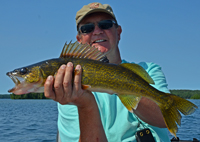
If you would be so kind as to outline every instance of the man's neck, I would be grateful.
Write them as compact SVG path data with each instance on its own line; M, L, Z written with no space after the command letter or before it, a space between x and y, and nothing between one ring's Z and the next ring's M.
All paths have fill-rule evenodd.
M119 49L117 46L116 52L115 52L112 54L110 54L107 56L109 60L109 63L118 64L120 64L122 62L119 50Z
M113 59L109 60L109 63L118 64L120 64L122 61L120 56L118 59L112 60Z

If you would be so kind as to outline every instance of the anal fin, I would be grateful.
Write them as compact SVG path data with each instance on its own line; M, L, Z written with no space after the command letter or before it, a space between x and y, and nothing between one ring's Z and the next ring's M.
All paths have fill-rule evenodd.
M135 109L136 111L136 109L141 98L142 97L133 96L135 95L130 95L118 94L118 98L119 97L121 101L128 110L133 113L133 110L131 109Z

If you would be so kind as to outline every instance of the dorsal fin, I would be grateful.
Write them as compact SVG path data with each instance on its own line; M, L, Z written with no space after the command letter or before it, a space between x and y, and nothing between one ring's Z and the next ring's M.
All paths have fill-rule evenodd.
M76 41L77 42L72 43L70 42L69 44L65 43L65 44L62 51L60 55L60 58L79 58L90 59L104 62L108 63L110 61L107 58L105 53L100 52L97 48L93 47L88 44L81 44Z
M129 63L123 63L119 65L122 66L132 71L138 75L142 78L147 82L150 84L155 84L153 80L149 75L144 68L137 64Z

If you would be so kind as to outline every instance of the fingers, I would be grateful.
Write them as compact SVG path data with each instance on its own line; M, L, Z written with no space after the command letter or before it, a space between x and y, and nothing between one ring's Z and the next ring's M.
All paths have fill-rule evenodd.
M81 70L81 66L79 65L77 65L75 69L75 73L74 82L74 86L73 91L76 91L78 93L79 90L82 90L80 89L81 87L81 72L82 74Z
M71 99L73 103L79 105L80 101L82 101L82 99L80 99L83 93L83 91L81 87L81 66L79 65L77 65L75 69L74 77L73 88L73 93Z
M48 77L44 85L44 93L45 97L55 100L55 94L53 90L54 77L52 76L48 76Z
M63 81L64 96L65 101L66 100L70 100L72 93L73 93L72 88L73 88L72 85L72 77L73 69L73 65L70 61L67 65L65 72L65 75Z
M80 65L77 65L75 69L74 75L74 79L73 76L73 64L70 62L69 61L67 65L62 65L58 70L55 78L55 80L53 76L49 76L46 81L44 86L45 86L44 92L45 90L45 96L54 100L60 103L61 104L73 104L80 103L81 99L79 99L82 95L84 92L81 87L81 80L82 70Z
M55 96L55 100L59 102L61 101L64 95L63 83L62 85L63 81L63 80L65 73L66 65L62 65L57 72L55 79L54 86L54 90L56 95Z

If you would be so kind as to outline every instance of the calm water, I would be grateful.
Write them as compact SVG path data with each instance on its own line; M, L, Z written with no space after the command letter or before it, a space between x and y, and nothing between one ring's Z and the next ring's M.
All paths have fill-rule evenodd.
M3 142L55 142L56 138L57 128L57 105L55 101L49 100L18 100L4 99L0 99L0 141ZM192 140L192 138L196 138L200 139L200 109L198 109L195 113L189 116L183 116L182 125L179 129L177 136L182 140ZM190 100L194 103L200 108L200 104L200 100ZM169 138L172 138L171 134Z
M57 128L57 103L51 100L22 100L0 99L0 141L3 142L55 142L56 138Z

